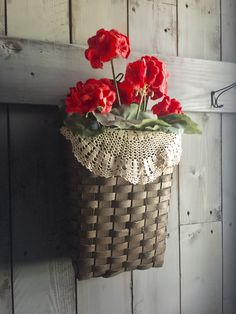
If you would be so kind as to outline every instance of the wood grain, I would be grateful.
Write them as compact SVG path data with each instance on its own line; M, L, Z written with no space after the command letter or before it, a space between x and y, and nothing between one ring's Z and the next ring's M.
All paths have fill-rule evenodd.
M177 52L177 37L176 4L176 0L170 0L165 2L160 0L129 0L129 34L132 48L134 51L138 51L149 54L151 53L176 56Z
M53 107L37 107L12 105L10 112L10 129L11 157L12 213L14 285L15 314L40 314L44 313L57 314L75 314L75 289L73 272L68 250L68 239L65 230L67 218L67 213L65 204L64 167L63 150L64 140L58 130L61 123L58 117L58 111Z
M134 307L134 314L153 314L160 313L171 314L175 313L176 314L180 313L180 302L179 279L179 243L178 220L178 172L176 167L174 175L174 180L172 188L172 192L168 222L168 232L169 236L167 240L167 246L165 255L164 264L162 268L151 269L146 271L134 271L134 284L133 291L134 301L133 299ZM166 302L166 295L170 296L168 302Z
M125 0L84 0L72 0L72 39L73 43L77 43L81 45L85 45L87 43L87 39L95 34L98 29L102 28L110 30L110 29L114 28L122 33L127 34L127 1Z
M4 0L0 0L0 35L4 35L5 33L5 2Z
M236 307L236 301L235 297L236 285L236 250L235 246L236 230L236 213L235 209L236 197L235 188L236 166L235 164L236 148L234 137L236 130L236 114L222 114L222 176L223 219L223 296L223 312L227 314L234 314ZM233 0L224 0L222 3L222 60L227 61L236 62L236 2Z
M203 134L199 136L183 137L183 156L180 166L180 224L188 224L180 228L181 239L180 241L181 253L181 312L191 314L204 313L211 314L222 313L222 266L221 193L221 121L219 113L195 113L192 117L202 125ZM214 60L220 60L221 56L220 5L220 0L190 0L186 1L178 0L178 55L184 57L198 58ZM194 93L194 88L209 80L207 69L201 73L198 82L191 82L190 94L195 94L195 100L199 102L199 96ZM208 93L208 101L210 104L210 91L218 90L219 82L214 82ZM220 103L226 105L226 99L220 99ZM231 79L231 85L234 81L235 75ZM222 87L228 85L221 81ZM219 222L211 223L207 222L218 220ZM223 76L223 67L220 75ZM215 71L211 69L211 74Z
M223 272L224 276L223 281L223 305L224 313L229 314L234 314L236 307L236 301L235 297L236 285L236 249L235 245L236 233L236 212L235 208L236 200L235 186L236 170L235 158L236 154L236 148L234 136L236 133L236 114L223 114L222 121L222 161L223 183Z
M222 279L221 275L222 267L222 254L221 247L222 243L221 226L221 222L210 223L196 224L181 226L180 232L181 248L181 296L182 300L181 313L184 314L222 314Z
M202 130L202 134L193 136L183 135L183 149L182 160L180 164L180 220L181 224L197 223L201 222L221 220L221 215L222 211L221 204L221 129L220 124L221 119L219 114L209 113L196 113L191 115L192 119L198 123Z
M111 70L109 65L105 65L103 70L93 70L84 56L84 50L79 46L47 43L43 43L39 41L17 40L8 39L1 39L0 52L0 64L1 68L0 81L0 101L14 103L49 104L59 105L67 92L69 87L74 85L79 80L84 80L90 77L111 77ZM174 57L160 57L166 61L168 70L170 74L169 85L169 94L174 97L180 100L183 106L186 111L227 112L236 112L235 101L236 89L229 92L221 97L221 102L225 106L218 110L210 108L210 92L232 83L236 81L236 64L232 63L193 59ZM116 60L115 65L117 72L123 72L125 68L125 61L121 60ZM133 54L132 60L142 54Z
M20 0L22 1L12 0L7 3L7 21L8 35L11 36L51 41L62 42L69 42L69 2L66 0Z
M232 62L236 62L236 4L235 0L226 0L222 1L222 60L225 61Z
M207 0L209 1L201 0L178 0L178 52L179 56L186 57L207 59L214 60L220 60L220 0Z
M0 205L0 309L1 314L12 314L11 285L11 262L10 255L11 257L10 228L10 206L9 199L10 201L9 188L8 147L8 137L7 114L7 106L0 103L0 170L0 200L1 198Z
M129 272L127 273L123 273L114 277L108 278L107 279L101 278L95 278L83 281L78 281L78 314L108 314L110 313L115 314L125 313L123 314L132 314L131 305L131 293L130 288L131 278L130 280L131 273Z

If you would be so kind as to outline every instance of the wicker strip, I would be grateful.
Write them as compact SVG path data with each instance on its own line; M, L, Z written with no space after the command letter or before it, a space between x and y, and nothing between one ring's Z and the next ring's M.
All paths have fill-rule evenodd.
M153 182L144 185L140 184L135 185L131 184L120 177L108 178L97 177L88 170L78 163L76 159L71 155L69 163L68 184L68 191L71 211L72 243L73 262L76 273L78 279L86 279L99 276L108 277L133 269L147 269L151 267L162 267L164 259L167 223L173 168L168 168Z

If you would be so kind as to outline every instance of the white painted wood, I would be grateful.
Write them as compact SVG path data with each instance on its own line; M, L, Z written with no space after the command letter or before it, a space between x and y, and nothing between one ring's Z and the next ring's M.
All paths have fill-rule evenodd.
M131 46L134 50L141 51L148 54L153 53L176 56L177 52L177 35L176 28L177 24L176 17L176 0L163 1L159 0L129 0L129 34L131 41Z
M222 3L222 57L223 61L236 62L236 1L234 0L223 0Z
M5 33L5 0L0 0L0 34L4 35Z
M235 296L236 288L236 248L235 244L236 234L236 191L235 187L236 169L236 165L235 161L236 153L235 137L236 131L236 114L223 114L222 119L222 162L223 184L223 275L224 273L223 282L223 298L224 314L234 314L236 307L236 300Z
M236 166L235 164L236 148L234 135L236 134L236 114L222 114L222 171L223 213L223 310L224 314L234 314L236 307L236 300L235 296L236 288L236 250L235 246L236 232L236 192L235 188ZM236 62L236 2L233 0L224 0L222 3L222 60Z
M127 34L127 1L125 0L84 0L72 0L72 37L73 43L77 43L83 45L87 43L87 39L95 34L98 29L102 28L110 30L110 29L114 28L122 33Z
M10 0L7 5L7 19L8 35L16 37L24 37L26 38L60 42L69 42L69 1L65 0L20 0Z
M132 314L131 289L130 291L131 285L131 273L129 272L127 273L123 273L114 277L103 279L105 278L96 278L88 280L83 281L79 281L77 286L78 292L78 313L81 314L122 314Z
M84 57L84 50L74 45L55 44L37 41L21 40L9 39L1 39L0 52L0 64L1 68L0 79L0 102L43 104L59 104L61 100L65 97L69 87L74 85L77 80L84 80L90 77L111 77L110 65L105 65L104 70L95 70L91 68L88 62ZM169 82L169 91L170 95L180 100L183 106L186 111L201 111L236 112L235 100L236 88L222 96L221 101L225 106L218 110L210 108L210 91L218 89L226 85L236 81L236 64L230 63L174 57L164 57L170 75ZM125 61L121 60L115 60L115 65L117 72L125 70ZM135 55L139 56L142 54L138 53Z
M182 160L180 163L180 223L183 224L196 223L210 221L216 221L221 220L221 138L220 115L212 113L192 113L191 115L192 119L198 123L202 130L202 135L196 135L192 136L186 135L183 136L183 149Z
M213 60L220 60L220 0L186 0L178 0L178 48L179 56L197 58L201 58Z
M14 268L14 285L15 307L15 313L24 314L33 314L31 313L40 314L44 313L57 314L75 314L75 302L71 296L74 296L74 273L70 263L66 260L55 259L50 261L35 261L35 263L23 264L16 264Z
M171 203L168 220L168 229L169 237L167 240L167 246L165 256L164 264L162 268L154 268L144 271L134 270L133 292L134 298L133 302L134 304L134 314L174 314L172 313L178 314L180 309L179 273L179 241L178 218L178 172L176 168L174 175L174 180L172 190Z
M180 232L181 250L181 297L182 301L181 314L222 314L222 275L221 224L220 222L215 222L213 223L206 223L181 226Z

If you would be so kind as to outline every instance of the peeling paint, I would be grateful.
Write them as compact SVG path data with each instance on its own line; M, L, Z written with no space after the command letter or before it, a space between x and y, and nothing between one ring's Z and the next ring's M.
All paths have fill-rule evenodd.
M2 57L5 59L11 58L9 57L14 54L19 53L22 49L21 45L16 41L10 40L0 39L0 57Z

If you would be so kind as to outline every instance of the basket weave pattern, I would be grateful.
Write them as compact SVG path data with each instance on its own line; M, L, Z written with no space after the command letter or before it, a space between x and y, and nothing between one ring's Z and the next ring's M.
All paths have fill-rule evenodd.
M108 277L124 271L135 269L147 269L151 267L160 267L163 265L165 249L165 241L167 233L167 223L173 168L167 168L154 182L143 185L141 184L134 185L119 177L105 178L96 176L84 167L78 163L76 159L72 155L73 159L70 163L70 173L68 177L70 206L72 210L72 243L73 263L78 279L86 279L101 276Z

